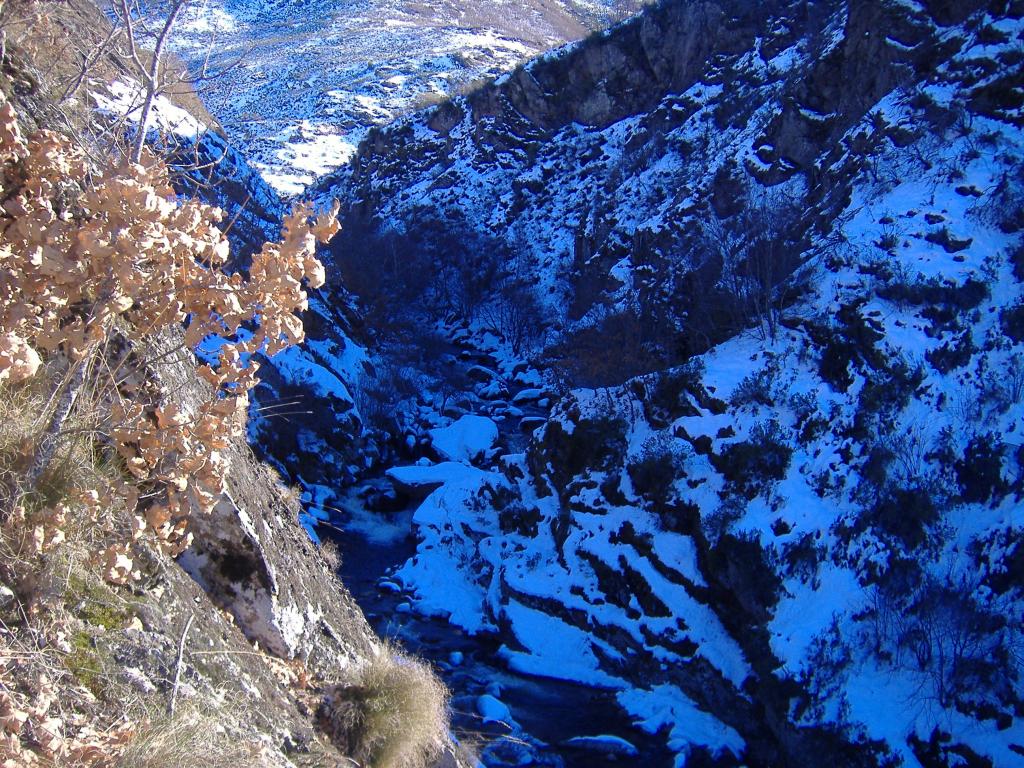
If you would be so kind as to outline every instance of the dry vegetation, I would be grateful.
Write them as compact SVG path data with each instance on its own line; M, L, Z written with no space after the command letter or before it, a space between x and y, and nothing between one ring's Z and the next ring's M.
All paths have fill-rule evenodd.
M0 181L4 202L0 220L0 594L0 758L7 764L111 765L136 749L133 765L178 765L172 751L202 739L213 756L216 730L180 719L172 727L153 724L146 708L99 711L95 700L116 701L96 632L119 628L127 614L116 607L117 595L81 610L98 588L98 574L117 585L139 580L145 561L179 552L190 543L189 517L210 511L223 491L227 466L224 450L243 435L248 390L257 383L253 352L270 354L303 338L297 312L306 306L303 284L322 285L324 272L314 255L315 241L328 239L338 227L332 214L313 219L302 207L287 220L284 239L254 256L247 279L220 271L230 248L217 225L221 212L194 201L180 201L171 188L163 165L150 156L146 165L115 163L103 171L91 162L85 150L62 134L42 130L26 138L13 105L0 92ZM211 354L216 363L197 369L209 384L202 402L181 402L160 383L159 365L189 357L197 342L221 339ZM140 762L139 739L150 756L167 751L167 762ZM89 621L71 621L86 609Z
M151 62L148 51L138 50L140 64L132 60L124 25L115 28L92 0L6 0L0 3L0 47L4 53L4 66L0 67L0 91L30 108L23 118L36 124L75 137L80 147L97 159L103 158L103 148L126 146L124 120L98 121L94 119L92 94L98 90L104 94L106 84L115 80L138 79L139 69L148 69ZM182 62L172 54L166 54L164 68L167 74L161 86L161 93L178 106L194 115L207 125L216 126L217 122L205 108Z
M188 545L187 520L192 511L209 512L224 489L227 443L243 436L248 392L258 382L253 353L272 354L303 339L302 324L295 312L306 307L304 281L317 288L325 278L314 253L316 240L327 241L338 229L332 214L311 223L309 209L299 208L286 220L283 243L266 245L251 261L249 279L220 271L229 254L228 240L218 228L221 212L196 201L178 202L162 164L125 164L105 173L92 168L81 151L57 134L42 132L25 141L12 106L0 105L0 180L6 194L0 281L0 381L14 387L33 378L45 359L62 368L35 445L23 445L24 469L11 475L0 502L0 524L16 523L44 533L39 552L59 542L50 531L62 527L71 503L88 510L93 519L121 499L137 510L132 539L149 530L170 555ZM57 456L80 397L90 393L89 423L75 433L92 439L104 462L116 466L112 481L75 488L51 505L39 485ZM188 322L180 347L160 352L161 359L217 339L210 353L217 365L200 365L197 372L211 385L206 402L179 403L150 374L152 361L140 359L139 350L153 350L155 338ZM103 555L109 578L125 582L133 575L127 544L108 548Z
M196 755L201 755L204 768L242 768L259 764L258 750L255 745L236 741L221 728L216 717L194 708L169 716L155 717L137 730L115 762L116 768L176 768L196 764Z
M426 768L441 754L438 736L448 730L447 689L428 666L387 645L377 657L356 670L351 680L328 691L320 712L323 727L337 744L360 764L380 768Z

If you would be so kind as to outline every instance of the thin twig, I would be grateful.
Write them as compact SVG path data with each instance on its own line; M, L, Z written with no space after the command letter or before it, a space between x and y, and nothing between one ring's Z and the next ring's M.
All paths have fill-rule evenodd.
M188 635L194 619L194 614L190 614L181 636L178 649L175 674L172 691L168 707L168 716L173 718L180 682L183 658Z

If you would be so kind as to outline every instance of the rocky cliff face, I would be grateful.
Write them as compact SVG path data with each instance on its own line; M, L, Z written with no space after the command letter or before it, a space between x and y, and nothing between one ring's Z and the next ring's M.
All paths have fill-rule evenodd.
M738 213L765 206L780 214L771 226L783 229L797 252L806 236L824 237L850 193L851 180L873 150L848 134L895 87L920 83L965 42L984 16L985 3L960 4L955 8L895 3L870 4L737 3L664 3L636 19L565 51L533 62L466 97L371 134L350 168L323 182L316 193L348 200L350 226L414 232L430 224L424 211L456 228L497 235L514 255L513 273L524 263L556 330L591 325L631 304L643 327L643 343L671 337L682 350L698 350L735 323L724 322L737 300L720 289L722 250L750 240L752 221Z
M179 559L180 566L202 586L211 601L230 614L248 638L282 659L299 659L321 670L325 677L337 678L343 668L373 654L376 642L361 612L335 575L328 568L299 522L301 510L297 494L289 491L271 469L256 460L247 445L235 445L229 455L232 467L228 491L211 516L195 520L195 542ZM180 368L163 373L164 381L180 393L202 388L184 360Z
M480 324L484 313L498 332L519 332L578 384L618 384L629 376L683 361L756 320L771 330L782 307L803 289L790 275L837 245L837 217L852 198L858 173L880 174L881 153L889 144L914 145L935 121L957 121L955 113L940 114L921 99L913 123L894 124L881 106L890 93L911 92L933 77L964 83L966 104L976 112L1013 121L1016 77L1012 54L1004 50L973 74L945 64L984 30L986 14L1013 13L1013 4L920 4L690 3L669 2L598 36L530 63L467 96L370 133L350 167L325 180L311 193L344 200L346 231L335 243L334 292L322 301L337 313L355 298L412 307L422 327L454 314ZM346 425L342 431L313 419L296 430L282 422L268 427L291 447L270 450L281 461L308 454L293 438L298 431L307 446L328 446L344 471L360 463L338 448L361 430L352 394L366 366L351 363L370 342L348 312L340 323L324 310L322 350L291 379L316 381L287 392L308 402L328 400ZM529 327L508 329L508 304L529 307ZM603 337L629 351L612 361L600 361ZM481 275L471 285L451 273Z
M325 696L341 697L362 668L391 653L370 628L362 612L338 577L336 568L301 525L302 510L298 493L287 488L270 468L256 460L247 444L236 444L227 449L228 488L212 514L193 520L194 543L174 561L151 551L138 560L143 575L128 599L88 575L78 575L71 601L81 601L79 636L86 664L102 669L102 685L92 681L103 702L115 690L126 696L161 698L175 689L179 712L202 712L204 727L222 728L241 748L245 765L292 767L334 765L347 761L345 746L322 718ZM175 389L184 405L204 397L206 384L195 376L193 358L170 339L160 365L150 373L161 386ZM462 759L439 722L437 733L427 734L442 765L459 766Z
M231 448L228 490L211 516L195 520L195 543L178 558L178 565L202 589L204 607L195 609L195 614L210 613L228 619L251 642L281 660L300 660L322 681L344 680L346 670L379 653L377 641L360 610L299 523L301 508L296 494L289 491L274 472L257 461L245 444ZM201 399L204 384L195 377L190 360L184 355L178 364L161 370L163 383L181 393L193 392Z

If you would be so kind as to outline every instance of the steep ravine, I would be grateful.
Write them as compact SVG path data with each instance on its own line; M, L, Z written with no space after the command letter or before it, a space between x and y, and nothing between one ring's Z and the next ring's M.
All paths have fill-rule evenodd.
M469 743L480 744L482 762L489 767L525 764L582 768L631 764L657 767L677 764L663 734L641 729L616 700L615 691L557 679L559 675L536 677L510 667L501 649L521 646L516 634L508 626L467 633L443 615L420 614L415 606L424 599L430 604L446 598L403 588L403 568L429 550L418 548L422 535L415 513L427 489L394 482L401 509L396 509L381 470L392 469L385 464L350 491L337 490L317 535L335 542L343 555L339 574L380 636L393 638L417 654L434 662L451 688L455 730ZM498 587L515 600L575 626L633 658L631 664L609 663L635 680L673 684L742 735L748 745L748 758L758 765L799 764L799 755L812 755L825 745L811 742L771 710L774 658L763 647L763 635L748 636L749 658L761 658L767 684L752 696L737 691L711 666L698 659L676 670L648 661L646 646L615 625L606 626L552 598L542 599L503 583ZM473 413L500 414L494 448L468 463L497 472L509 455L540 450L531 428L548 420L551 396L504 375L495 351L461 329L448 329L453 337L450 374L454 381L473 381L466 373L472 370L478 379L471 388L450 397ZM712 583L702 591L704 601L722 615L746 616L727 584ZM657 600L636 573L623 581L620 574L608 572L608 578L627 599ZM698 546L698 569L712 579L716 567L706 562L708 546L704 540ZM521 364L512 366L525 381L535 381L539 373ZM500 722L493 722L485 700L498 707ZM445 415L425 413L423 419L445 424ZM422 449L433 460L440 459L428 443ZM687 580L667 564L661 564L670 575ZM464 411L457 407L446 415L454 420Z
M113 400L159 421L154 412L195 414L215 396L177 326L157 334L150 319L142 331L127 318L109 319L101 341L83 355L79 393L63 354L53 354L34 381L7 380L11 358L5 358L2 383L4 472L3 567L0 588L0 691L3 722L0 761L5 765L119 765L315 767L347 764L349 751L320 717L326 693L378 658L390 658L354 600L300 524L299 496L255 456L244 438L217 435L206 447L224 470L226 490L217 489L212 513L191 512L191 542L176 558L163 549L166 542L142 531L160 493L156 472L143 483L111 445L110 433L126 424L107 414ZM118 148L109 146L109 112L97 114L92 96L113 93L124 66L102 43L112 39L105 16L88 0L0 7L0 105L4 113L3 231L10 236L27 179L60 194L60 220L79 225L102 213L79 210L85 185L112 180L109 205L134 210L136 193L147 202L145 227L129 217L117 237L139 256L138 271L154 268L159 256L144 262L154 244L130 230L134 225L160 237L186 236L167 222L179 203L163 184L154 189L123 170ZM43 530L23 530L25 513L9 514L10 491L20 486L54 402L70 391L70 417L58 439L61 462L83 462L44 490L46 501L62 509L60 536L50 539L55 550L26 545ZM278 202L237 154L228 151L205 192L237 213L248 205L252 219L239 215L236 246L250 247L280 225ZM47 177L43 183L10 168L20 161L21 135L32 149L42 145L82 178ZM79 72L67 73L72 49L95 52L93 91L56 102ZM4 239L5 318L34 305L10 286L20 254L12 248ZM464 766L441 725L425 732L431 753L447 768ZM106 541L126 546L117 562L124 575L103 562ZM205 149L219 158L228 150L222 135L204 135ZM92 517L78 507L80 497L102 498ZM94 368L109 372L116 385L87 379ZM27 484L24 506L35 506L41 487ZM23 395L29 386L46 395L40 405ZM87 434L85 458L77 456L77 433ZM11 464L11 435L25 435ZM209 261L197 262L183 260L202 273ZM87 268L69 258L68 267Z
M496 655L512 668L615 686L617 701L685 761L724 765L885 765L1020 765L1022 583L1019 509L1023 496L1021 279L1022 3L885 1L877 3L662 3L647 15L569 51L539 59L473 94L372 133L351 165L318 188L325 195L343 194L349 232L333 248L340 276L400 254L403 268L371 275L424 277L403 296L432 321L446 318L447 277L481 251L499 254L500 286L478 299L486 309L532 295L539 315L544 386L563 383L551 414L516 451L480 460L431 491L415 512L416 552L392 575L413 611L501 639ZM436 419L435 392L425 383L413 397L386 464L437 463L429 432L460 418L457 410ZM972 645L966 667L944 661L962 636ZM313 446L323 430L307 422L302 441ZM342 466L307 469L320 480ZM285 467L301 463L282 450Z
M341 555L340 577L380 637L393 637L403 646L435 664L453 693L453 720L456 736L480 750L485 766L543 765L585 768L629 764L669 767L674 761L663 736L640 729L616 702L614 692L547 676L532 675L511 669L499 650L518 643L514 635L500 629L469 633L441 616L421 615L414 606L424 596L403 591L399 571L417 554L418 526L413 519L424 492L387 481L386 470L440 458L428 442L417 441L417 447L403 454L375 448L383 459L355 485L345 482L312 485L307 499L309 511L321 520L315 535L338 544ZM449 358L449 375L470 388L452 394L445 415L431 410L434 395L425 396L415 429L423 436L429 424L445 424L470 412L497 419L494 446L471 462L490 469L500 464L505 456L527 450L531 440L530 431L547 418L552 401L550 391L536 386L540 373L526 365L508 360L492 336L468 334L463 326L447 329L451 341L441 354ZM515 720L509 726L486 719L495 715L485 702L498 707L497 720ZM270 417L269 425L284 420Z
M611 768L625 763L655 767L672 765L673 759L662 738L641 729L621 710L612 692L549 677L530 676L509 668L498 652L503 645L516 642L515 636L503 631L467 633L440 616L423 616L412 609L417 597L405 593L396 574L417 552L416 499L403 508L386 512L366 509L365 492L379 486L384 474L364 479L363 485L343 495L331 515L331 522L318 533L336 543L342 553L340 575L380 637L391 638L436 665L452 691L453 727L460 738L480 751L482 763L489 768L527 764L571 768ZM493 466L504 455L525 450L530 440L529 425L544 421L549 414L549 399L532 397L533 388L497 375L488 380L483 372L501 370L497 360L486 350L478 348L473 338L455 331L451 375L455 380L472 381L466 372L473 371L480 380L473 389L453 395L453 400L471 403L474 411L494 414L514 412L499 420L493 455L481 463Z
M351 165L317 188L325 196L342 195L348 230L334 242L332 287L314 300L311 342L268 375L263 404L298 398L311 412L282 420L256 415L251 433L262 451L308 492L310 517L337 506L354 577L378 622L440 645L436 658L472 714L483 689L446 654L462 650L464 667L491 676L555 675L612 691L617 705L687 765L1014 766L1021 765L1022 532L1024 397L1022 104L1020 2L721 2L662 2L646 15L577 47L544 57L467 96L370 134ZM537 310L532 368L508 353L516 328L488 341L485 317L512 306ZM448 457L440 450L467 415L496 421L505 445ZM386 471L406 500L384 487L352 501L346 488ZM513 401L521 388L538 389L533 412ZM521 721L554 708L530 699ZM496 278L481 289L471 278L476 268ZM594 717L619 734L616 714ZM368 382L386 397L367 400Z

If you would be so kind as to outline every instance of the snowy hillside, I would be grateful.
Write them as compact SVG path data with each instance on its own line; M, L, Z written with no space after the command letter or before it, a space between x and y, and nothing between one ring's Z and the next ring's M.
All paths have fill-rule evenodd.
M1022 501L1024 497L1024 331L1022 11L1021 3L820 3L663 4L642 18L561 54L537 60L468 98L371 133L352 166L322 183L316 192L346 199L349 233L335 245L336 265L382 345L435 323L450 345L422 349L399 366L423 373L404 390L392 381L394 451L412 466L388 472L397 497L425 497L413 515L418 552L392 575L415 610L495 638L510 669L608 688L647 731L663 734L679 765L908 765L1024 765ZM264 448L285 466L318 475L316 504L335 504L324 470L313 466L321 428L309 421L300 432L307 451L264 432ZM535 328L521 337L513 308L532 307ZM465 378L448 382L427 366L433 359ZM550 415L537 406L562 392ZM467 427L466 412L491 418ZM374 504L397 498L377 489Z
M506 70L544 50L581 37L613 18L642 6L641 0L538 0L511 3L465 2L414 3L403 0L353 0L296 4L255 0L209 0L189 6L174 38L174 48L195 72L225 73L204 84L202 96L231 139L263 172L265 179L284 195L297 193L318 176L347 162L369 126L385 124L402 114L440 100Z
M240 137L279 190L308 189L319 201L340 197L345 227L325 255L331 277L304 314L307 342L264 364L248 425L250 440L302 497L301 521L315 541L330 536L348 545L340 561L376 627L430 655L455 691L455 728L485 729L484 766L602 767L617 764L695 766L1024 766L1024 4L1019 0L658 1L638 17L521 64L560 41L579 38L612 4L355 2L334 6L219 2L191 8L176 44L192 64L237 65L211 81L208 97L226 132L212 131L162 99L154 119L166 142L221 163L209 188L243 241L272 236L284 204L229 140ZM131 121L138 95L122 81L93 96L101 113ZM500 71L498 80L391 122L412 107Z
M495 238L488 250L502 249L500 270L547 309L541 320L556 331L625 324L638 336L640 346L669 364L705 347L724 330L738 330L751 301L733 268L759 230L787 243L784 250L795 256L811 242L822 248L851 188L852 175L872 160L881 131L859 138L850 130L867 118L886 95L932 76L932 67L977 33L982 16L970 14L972 2L931 14L894 1L866 4L824 3L809 15L803 3L713 4L669 3L566 54L536 61L468 98L404 120L370 136L352 166L321 182L313 193L345 199L351 238L340 245L358 273L384 238L407 237L410 252L424 239ZM1005 89L1013 90L1013 56L995 62L982 83L973 71L967 99L974 109L992 112ZM922 103L908 137L913 137L934 114ZM443 282L444 255L421 264ZM765 276L769 283L781 281L795 265L778 258L778 274ZM447 286L425 288L441 295Z
M197 195L224 212L236 258L243 258L269 240L279 239L282 219L287 210L277 194L265 181L244 155L237 151L217 128L175 104L170 96L161 94L155 98L148 124L147 140L152 148L165 154L174 170L175 181L183 192ZM91 82L89 97L97 114L104 123L130 134L138 130L144 98L144 89L131 78L122 78L109 83Z
M1024 338L1019 327L1022 263L1020 239L1001 230L1020 227L1021 187L1000 186L1024 150L1019 132L983 118L966 137L931 137L932 167L925 170L912 152L888 151L891 179L858 178L838 253L815 268L813 292L787 310L774 341L751 329L680 368L635 380L622 388L577 391L562 401L525 454L506 456L485 473L458 473L415 512L420 551L398 574L418 609L448 617L470 631L503 631L505 657L514 668L616 688L623 706L654 729L668 725L670 741L683 755L706 751L733 765L727 754L759 764L816 765L824 749L846 749L843 764L873 765L892 755L907 765L942 765L967 754L979 765L1023 765L1020 664L1024 607L1021 513L1024 490ZM883 105L895 125L912 113L894 99ZM788 701L779 711L754 714L751 702ZM964 248L944 244L944 223ZM797 763L793 743L808 756Z

